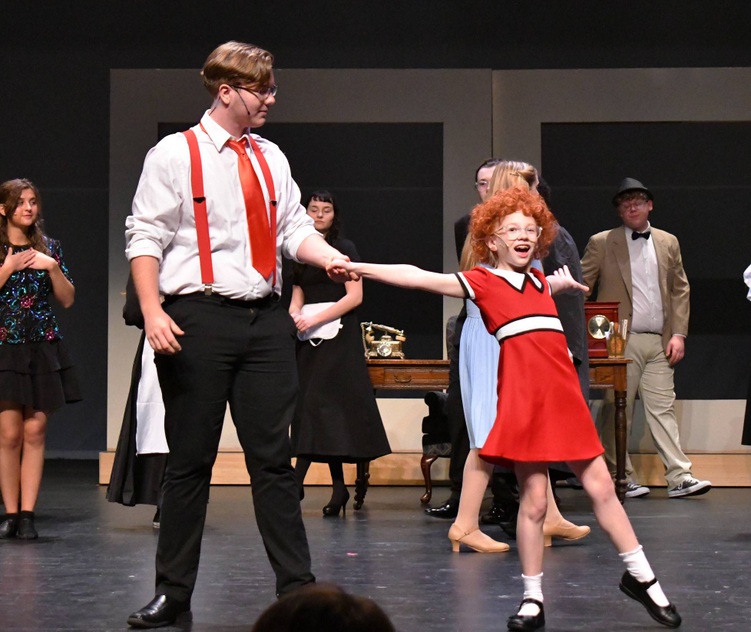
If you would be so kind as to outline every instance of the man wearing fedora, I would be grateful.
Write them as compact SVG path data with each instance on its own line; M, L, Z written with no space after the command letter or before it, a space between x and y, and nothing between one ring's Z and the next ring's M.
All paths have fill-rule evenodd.
M694 478L691 472L691 463L681 448L675 412L674 367L684 356L689 316L689 284L683 267L679 243L675 236L650 225L649 216L653 208L653 193L637 180L625 177L612 201L623 223L621 227L596 234L590 238L582 260L583 283L596 293L597 300L619 302L619 318L628 319L630 332L624 356L633 361L628 365L627 422L629 436L635 397L638 392L643 403L647 423L659 455L664 464L669 498L675 498L699 495L710 491L711 483ZM613 402L611 397L604 402L599 421L605 453L611 473L615 473L614 427ZM651 491L635 480L631 459L626 455L627 497L645 496Z

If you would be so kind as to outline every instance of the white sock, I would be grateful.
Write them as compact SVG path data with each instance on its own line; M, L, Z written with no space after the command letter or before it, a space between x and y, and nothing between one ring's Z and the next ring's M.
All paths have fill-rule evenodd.
M619 554L626 565L628 572L638 581L642 583L650 582L655 579L655 575L643 551L643 547L641 545L633 551ZM658 606L665 607L670 603L660 586L658 581L647 589L647 593Z
M541 585L543 572L535 576L526 576L522 574L522 578L524 583L524 588L523 599L529 598L534 599L542 603L543 601L543 595ZM530 603L524 603L517 614L524 616L535 616L540 613L540 608L536 604Z

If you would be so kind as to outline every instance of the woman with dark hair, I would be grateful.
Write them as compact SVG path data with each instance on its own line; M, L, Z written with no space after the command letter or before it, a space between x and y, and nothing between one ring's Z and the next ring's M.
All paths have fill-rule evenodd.
M13 179L0 184L0 486L6 514L0 523L0 538L37 539L34 511L42 479L47 420L52 412L67 402L81 400L77 382L67 350L62 342L58 325L49 302L50 293L65 309L74 303L75 291L58 241L48 238L43 232L40 195L36 186L27 179Z
M362 303L362 281L348 281L344 285L331 281L322 269L296 263L290 311L298 331L297 356L300 392L291 434L293 453L297 458L295 469L302 499L304 494L303 483L311 462L328 462L333 488L331 499L323 509L323 516L332 517L345 512L350 495L344 483L342 463L356 463L360 466L391 451L373 393L362 348L360 328L355 309ZM315 228L333 246L354 261L360 260L353 242L339 237L339 212L333 197L328 191L316 191L309 197L306 207L315 224ZM364 486L358 490L355 507L359 510L364 494ZM366 477L358 477L359 485L366 485Z

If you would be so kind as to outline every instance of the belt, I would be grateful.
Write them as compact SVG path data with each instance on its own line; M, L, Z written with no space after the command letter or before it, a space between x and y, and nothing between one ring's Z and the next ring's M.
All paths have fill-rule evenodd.
M164 299L164 303L168 305L182 299L199 299L225 305L246 309L258 308L270 305L279 301L280 298L278 294L273 293L259 299L249 300L236 299L227 297L214 293L207 295L202 291L176 295L165 295Z

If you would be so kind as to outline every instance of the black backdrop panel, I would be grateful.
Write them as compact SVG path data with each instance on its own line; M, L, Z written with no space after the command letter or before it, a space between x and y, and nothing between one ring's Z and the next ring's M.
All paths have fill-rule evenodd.
M749 239L751 224L751 177L746 158L751 141L751 123L675 122L667 123L586 123L542 124L542 173L553 190L553 211L575 239L582 254L590 235L621 225L611 201L623 177L633 177L643 182L656 196L650 223L676 235L680 242L684 264L691 286L691 315L686 357L676 370L676 390L680 399L745 399L751 362L751 312L741 274L751 261Z
M340 210L344 235L355 243L362 260L385 263L409 263L434 271L441 271L443 264L443 130L441 124L365 123L359 124L325 123L268 123L260 134L279 145L289 160L293 175L304 197L319 188L327 189L334 195ZM365 281L363 303L358 311L361 319L403 329L406 334L405 352L409 358L440 358L443 354L443 325L442 298L436 295L405 290ZM160 123L159 136L186 129L193 123Z

